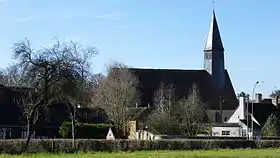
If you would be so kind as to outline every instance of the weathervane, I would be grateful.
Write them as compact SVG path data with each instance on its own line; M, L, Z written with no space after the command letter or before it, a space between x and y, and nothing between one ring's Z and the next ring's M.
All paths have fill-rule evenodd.
M213 10L214 12L215 8L215 0L212 0Z

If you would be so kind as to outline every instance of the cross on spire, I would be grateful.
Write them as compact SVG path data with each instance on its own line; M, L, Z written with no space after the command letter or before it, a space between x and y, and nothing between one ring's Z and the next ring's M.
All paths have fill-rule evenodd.
M215 0L212 0L212 6L213 4L212 8L213 6L213 12L215 9Z

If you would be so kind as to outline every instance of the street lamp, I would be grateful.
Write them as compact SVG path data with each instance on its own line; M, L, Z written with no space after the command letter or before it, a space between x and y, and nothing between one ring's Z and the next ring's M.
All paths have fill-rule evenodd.
M252 136L251 134L252 140L254 139L253 136L253 130L254 132L253 127L253 121L254 123L253 118L253 112L254 98L255 89L257 85L259 82L260 81L256 81L256 82L253 88L252 97L252 106L251 119L251 130L252 134L251 132Z
M247 137L246 135L248 141L249 139L249 109L248 111L249 107L249 103L250 97L248 93L245 97L246 97L246 115L247 125L247 129L245 130L247 130L246 134L247 132Z

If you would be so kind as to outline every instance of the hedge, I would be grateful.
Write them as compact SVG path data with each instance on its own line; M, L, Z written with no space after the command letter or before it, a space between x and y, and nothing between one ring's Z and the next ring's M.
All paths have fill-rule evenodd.
M111 128L116 137L116 135L115 128L114 130L113 125L109 124L97 124L81 123L77 122L75 126L75 137L79 139L105 139L107 134L109 130L109 128ZM59 133L62 137L63 138L70 138L72 137L71 133L72 129L72 125L71 122L63 122L63 123L60 128Z
M280 148L280 140L262 140L258 141L236 140L166 140L148 141L126 140L117 140L113 141L105 140L95 140L91 139L85 140L82 139L76 140L74 149L72 148L71 139L55 139L53 140L31 140L30 145L27 151L28 153L49 152L61 153L78 152L84 152L107 151L122 151L149 150L199 150L216 149L229 148L233 149L242 148ZM11 154L15 154L19 152L25 140L0 140L0 153Z

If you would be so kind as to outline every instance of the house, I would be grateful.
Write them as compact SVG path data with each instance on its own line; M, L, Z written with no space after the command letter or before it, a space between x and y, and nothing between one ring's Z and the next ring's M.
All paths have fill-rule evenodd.
M204 68L200 70L188 69L155 69L133 68L128 69L137 77L139 82L138 87L140 94L140 100L138 104L139 106L146 107L149 105L153 106L153 100L155 92L159 88L161 83L163 83L167 85L171 84L173 86L175 93L175 99L178 100L187 97L191 89L193 84L196 84L202 100L204 102L208 105L208 110L207 112L209 117L212 122L224 122L228 120L238 105L238 101L236 97L234 89L232 85L229 73L225 68L224 53L224 49L218 26L216 17L213 11L212 19L205 47L204 48Z
M242 129L239 123L214 123L212 126L212 136L219 137L240 137L241 134L242 136Z
M256 100L251 101L246 97L244 92L242 92L239 97L239 105L233 114L229 119L227 122L220 124L213 124L212 129L212 135L215 136L220 136L243 137L252 137L252 128L253 130L253 136L260 136L261 134L261 129L270 115L273 114L279 115L279 109L277 105L273 104L272 100L270 99L266 99L262 100L262 98L261 94L256 94ZM252 105L253 107L253 114L252 111ZM253 129L252 126L252 122L253 124Z
M15 96L19 95L22 91L30 89L30 87L8 86L0 85L0 105L1 109L0 114L0 139L17 139L26 137L26 123L24 118L22 114L21 108L15 104ZM59 134L58 132L61 124L65 121L70 121L69 114L69 108L64 104L53 104L45 108L38 109L40 114L35 126L35 131L32 136L32 138L59 138ZM88 123L103 123L108 122L108 118L106 115L104 110L100 108L82 107L77 108L76 115L78 121Z

